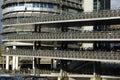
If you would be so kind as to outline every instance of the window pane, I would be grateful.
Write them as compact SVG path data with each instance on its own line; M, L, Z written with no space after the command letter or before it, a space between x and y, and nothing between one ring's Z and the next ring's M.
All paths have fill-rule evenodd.
M48 8L53 8L53 4L48 4Z
M19 6L24 6L24 3L19 3Z

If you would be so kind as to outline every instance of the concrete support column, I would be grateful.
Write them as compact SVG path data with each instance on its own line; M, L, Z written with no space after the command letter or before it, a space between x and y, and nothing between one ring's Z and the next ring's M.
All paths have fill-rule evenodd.
M14 55L13 57L12 66L12 70L15 70L16 61L16 57Z
M33 66L32 64L33 71L35 69L35 65L34 56L33 59L33 64L32 62Z
M33 74L39 74L40 62L40 58L36 59L38 58L33 58Z
M40 58L38 58L37 61L37 71L38 69L37 73L39 76L40 72Z
M34 58L35 60L34 56L33 59L32 64L33 74L35 74L35 62ZM33 44L33 50L35 50L35 42L33 42L34 46Z
M33 58L33 74L36 74L37 68L37 59L35 58Z
M57 69L57 65L58 61L56 59L52 59L52 64L51 65L52 69Z
M12 70L15 70L17 68L15 67L19 65L15 64L19 62L17 61L16 60L16 56L13 56L12 66ZM16 46L13 46L14 51L16 48Z
M33 66L32 64L33 71L33 74L37 74L35 72L35 58L33 56L33 64L32 62Z
M18 61L19 63L18 59L18 55L16 58L16 62L15 69L18 70Z
M35 42L33 42L33 50L35 50Z
M6 56L6 70L9 70L9 56Z

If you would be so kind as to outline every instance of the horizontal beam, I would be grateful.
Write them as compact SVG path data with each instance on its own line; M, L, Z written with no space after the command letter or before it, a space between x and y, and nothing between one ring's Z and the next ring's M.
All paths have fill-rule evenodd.
M89 41L87 42L92 41L105 41L109 42L110 40L110 42L113 41L120 41L120 39L4 39L2 40L3 42L8 41L26 41L24 42L29 41Z
M27 57L32 57L43 58L58 59L72 60L76 60L89 61L96 61L111 62L120 62L120 53L118 52L101 51L70 51L54 50L38 50L22 49L15 49L17 50L10 49L10 50L3 52L6 54L1 54L4 56L9 55L7 56L12 56Z

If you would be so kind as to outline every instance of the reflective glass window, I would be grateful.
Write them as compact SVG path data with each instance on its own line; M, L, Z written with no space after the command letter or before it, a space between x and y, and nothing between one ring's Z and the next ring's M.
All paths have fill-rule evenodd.
M19 3L19 6L24 6L26 4L24 3Z
M53 8L55 6L52 4L48 4L48 8Z
M44 4L42 3L41 2L40 7L44 7Z
M39 7L39 3L33 3L33 7Z

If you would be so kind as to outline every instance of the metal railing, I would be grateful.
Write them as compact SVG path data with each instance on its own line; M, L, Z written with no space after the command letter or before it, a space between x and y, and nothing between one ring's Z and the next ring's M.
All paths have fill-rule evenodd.
M9 39L7 40L12 39L23 39L24 42L24 39L120 39L120 32L118 31L112 31L114 32L110 31L112 32L108 31L109 32L106 31L104 32L65 32L51 33L35 33L21 34L14 33L12 34L13 33L9 34L3 34L3 41L5 39Z
M2 70L1 69L0 74L4 74L17 75L29 75L34 74L34 70L25 68L26 69L16 70ZM41 69L43 70L40 69L36 69L35 73L44 74L58 73L59 73L59 71L51 70L46 70L48 69L45 70Z
M88 60L111 60L109 61L114 60L120 60L120 52L106 51L73 51L59 50L38 50L24 49L15 49L17 50L9 49L11 50L7 50L5 54L2 55L7 55L12 56L14 55L19 56L23 56L32 57L34 56L46 58L50 58L63 59L72 59L76 60L81 59L85 60L83 59Z
M114 30L120 30L120 25L112 25L107 29Z
M120 15L120 10L104 10L106 11L93 12L85 13L71 14L65 14L57 15L43 16L37 17L33 16L29 17L25 17L25 16L20 18L20 16L19 16L16 18L3 19L3 24L5 25L10 24L14 24L27 23L42 22L58 21L63 21L63 22L67 20L77 20L82 19L80 20L89 19L99 19L106 18L115 17L119 17Z

